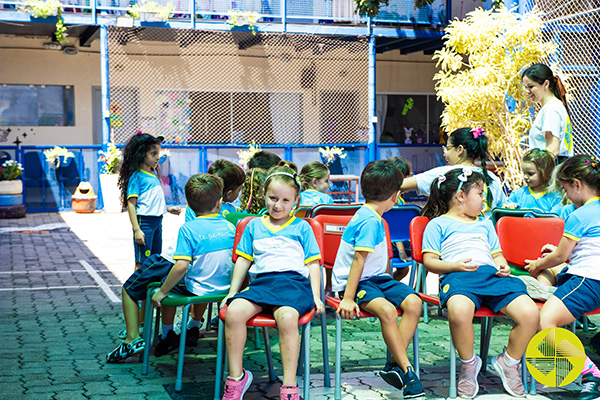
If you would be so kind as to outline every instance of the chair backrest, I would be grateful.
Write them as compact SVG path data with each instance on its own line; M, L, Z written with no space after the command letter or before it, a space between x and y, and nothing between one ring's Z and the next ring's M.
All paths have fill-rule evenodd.
M541 254L541 248L548 243L556 245L560 242L564 229L564 220L558 217L548 218L531 218L503 217L498 222L496 228L501 247L505 258L509 264L520 267L525 267L524 259L537 259Z
M247 216L240 220L239 219L236 229L234 241L232 259L234 263L237 261L238 256L236 253L237 246L242 236L244 230L250 221L257 216ZM324 245L323 240L324 238L321 225L317 222L313 220L307 219L306 220L310 225L313 230L314 235L322 255L321 264L323 261L323 253Z
M388 224L390 228L390 239L393 243L405 241L408 241L410 237L409 227L412 220L416 217L420 215L421 209L418 205L396 205L389 211L383 214L383 218Z
M226 215L225 216L225 220L226 219L234 225L237 225L238 221L246 217L251 216L260 216L257 214L250 214L242 212L231 212Z
M414 261L423 264L422 246L424 230L428 223L430 219L424 216L418 216L411 221L409 231L410 229L411 255Z
M313 218L319 215L325 214L328 215L336 215L353 216L356 212L363 204L320 204L315 206L310 210L306 212L306 218Z
M323 243L322 252L322 262L325 268L333 268L343 233L352 218L350 215L330 215L322 214L313 218L312 220L319 224L322 230ZM388 257L391 259L393 255L393 249L390 239L388 223L384 221L384 225L386 230Z
M498 207L493 209L491 218L495 227L499 220L504 217L508 216L515 217L537 218L550 217L558 217L558 215L551 213L547 213L532 209L514 209L502 208Z
M294 215L299 218L303 218L307 217L307 213L309 213L311 208L310 207L306 207L302 206L300 208L299 206Z

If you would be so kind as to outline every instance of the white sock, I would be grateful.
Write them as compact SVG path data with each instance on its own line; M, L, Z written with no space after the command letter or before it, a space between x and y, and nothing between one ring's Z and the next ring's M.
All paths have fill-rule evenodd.
M173 330L173 324L169 325L167 325L163 324L162 327L162 335L161 335L164 340L166 338L169 331Z
M475 355L473 355L470 359L466 360L461 359L459 360L463 363L471 363L475 361Z
M204 319L202 319L198 321L192 318L190 318L188 322L187 327L188 330L195 327L199 327L202 324L203 320Z
M520 363L520 360L516 360L509 355L508 355L507 351L504 351L504 356L507 365L516 365Z

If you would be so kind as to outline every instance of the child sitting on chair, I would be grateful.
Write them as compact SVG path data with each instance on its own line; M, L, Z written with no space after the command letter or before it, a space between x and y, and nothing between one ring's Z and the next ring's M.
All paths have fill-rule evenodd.
M516 209L514 208L535 209L545 212L559 214L562 208L561 204L562 196L558 191L548 191L553 171L556 166L556 157L550 151L534 148L527 151L522 158L521 167L526 185L513 191L507 201L502 207Z
M121 344L106 356L108 363L119 362L144 350L145 342L139 334L138 323L138 301L146 299L148 283L164 281L161 287L152 298L153 304L158 307L161 301L171 290L185 296L201 296L222 293L228 291L233 268L231 260L234 237L234 226L218 215L220 209L223 190L222 180L214 175L206 174L198 174L191 177L185 185L185 193L188 204L198 217L192 221L185 223L179 230L176 249L163 252L162 256L154 255L148 258L145 263L131 275L122 288L123 309L127 330L127 336ZM166 306L162 313L163 333L155 350L155 356L165 355L179 346L179 338L172 329L175 315L175 308Z
M474 314L480 306L486 305L495 313L504 313L516 323L510 333L506 350L492 359L492 365L501 378L505 390L512 396L523 397L525 393L521 379L520 362L529 342L536 332L539 322L539 311L532 299L527 294L525 286L518 278L510 277L510 270L503 256L493 224L488 220L478 220L485 203L484 178L480 173L466 167L461 169L453 169L434 179L430 189L430 196L421 214L432 219L424 231L422 248L424 265L429 270L440 275L440 305L447 308L452 339L461 359L461 368L458 386L458 396L471 399L477 395L479 388L477 377L483 361L473 353L474 333L472 322Z
M360 181L362 193L366 202L356 213L344 231L333 268L332 287L334 291L345 291L337 312L342 318L351 319L362 310L375 315L380 319L383 337L393 357L380 374L385 381L403 391L404 398L415 398L424 396L424 390L408 359L406 350L416 330L422 310L422 301L413 289L395 280L390 276L387 241L382 214L389 210L396 204L403 178L402 173L392 162L384 160L370 162L362 172ZM398 325L397 307L402 308L403 314Z
M333 204L334 202L331 196L326 193L330 186L330 172L326 165L317 161L307 163L303 166L299 174L302 190L300 193L300 207L312 207L319 204Z

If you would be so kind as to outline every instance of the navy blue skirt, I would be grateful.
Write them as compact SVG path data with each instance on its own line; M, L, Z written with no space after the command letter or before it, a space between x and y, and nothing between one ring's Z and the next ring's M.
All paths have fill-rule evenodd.
M315 306L312 290L309 279L296 272L286 271L261 274L251 281L248 287L237 294L228 300L228 304L238 298L242 298L252 302L262 307L264 311L271 312L274 307L280 307L285 306L294 308L301 315L312 310Z
M498 270L494 266L484 265L479 267L477 271L473 272L453 272L445 276L440 283L440 298L441 306L444 307L451 296L459 294L466 296L474 302L476 311L484 304L489 307L493 312L497 313L516 298L522 295L527 295L526 286L520 279L513 277L499 277L495 275Z

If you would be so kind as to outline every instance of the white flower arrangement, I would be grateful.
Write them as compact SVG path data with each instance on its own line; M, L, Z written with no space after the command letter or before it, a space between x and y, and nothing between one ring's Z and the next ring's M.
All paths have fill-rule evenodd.
M319 151L324 160L326 165L329 165L335 162L336 158L344 159L348 155L344 151L344 149L335 146L331 147L327 146L325 148L319 147Z
M14 180L22 176L24 170L23 169L22 165L14 160L6 160L0 167L0 181L7 180L7 181Z
M173 3L169 2L165 5L161 5L155 1L141 1L138 3L133 5L128 8L128 13L133 17L137 19L144 13L153 13L157 15L161 21L166 21L173 15L174 7Z
M237 152L239 160L240 166L241 164L244 169L247 169L247 166L250 160L254 154L260 151L261 151L260 145L258 145L253 141L252 141L247 150L238 150Z
M54 148L42 151L44 154L48 163L53 164L57 167L60 167L61 161L61 156L64 162L69 158L74 158L74 155L75 154L63 147L55 146Z

